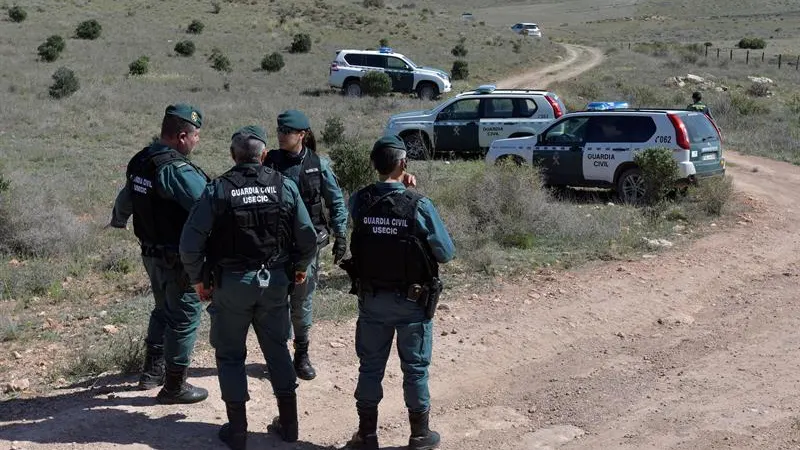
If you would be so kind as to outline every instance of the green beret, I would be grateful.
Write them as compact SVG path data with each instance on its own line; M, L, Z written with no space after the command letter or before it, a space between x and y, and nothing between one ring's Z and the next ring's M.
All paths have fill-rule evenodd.
M267 134L265 130L261 127L256 125L249 125L239 129L233 134L232 139L238 135L244 135L247 137L256 139L262 142L266 145L267 143Z
M170 115L178 117L183 120L190 123L199 129L202 125L202 112L193 106L188 104L176 104L174 105L170 105L166 108L165 115Z
M307 130L311 128L309 120L301 111L295 110L287 110L280 114L277 119L277 123L278 127L287 127L296 130Z
M406 147L404 142L399 136L393 135L386 135L377 140L373 146L373 153L381 149L385 148L406 151Z

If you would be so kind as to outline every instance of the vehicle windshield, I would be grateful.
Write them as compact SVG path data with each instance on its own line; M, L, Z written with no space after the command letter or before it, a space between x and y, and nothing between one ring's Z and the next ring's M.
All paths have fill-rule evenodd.
M404 57L400 59L403 59L406 63L410 64L409 65L412 69L420 67L420 66L416 64L411 60L407 57Z

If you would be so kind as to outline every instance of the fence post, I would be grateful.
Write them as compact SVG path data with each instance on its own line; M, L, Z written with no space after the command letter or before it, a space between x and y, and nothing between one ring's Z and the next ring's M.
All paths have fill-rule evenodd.
M749 64L749 56L750 52L751 51L747 50L746 59L746 64L750 65Z
M733 49L731 49L730 52L730 59L732 62L733 58Z
M782 63L782 54L779 54L778 61L778 67L780 70Z
M716 58L719 59L720 57L720 50L718 47L716 53Z
M628 50L631 50L631 44L629 41L628 46Z
M705 47L705 56L707 59L708 55L708 48L710 47L706 46Z
M761 57L762 64L764 62L765 58L765 52L762 52L762 59Z
M799 70L800 70L800 56L799 54L797 59L796 66L796 71Z

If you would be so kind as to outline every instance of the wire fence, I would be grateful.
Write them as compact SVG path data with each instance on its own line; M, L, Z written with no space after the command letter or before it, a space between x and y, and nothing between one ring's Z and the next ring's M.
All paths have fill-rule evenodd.
M704 46L702 53L698 56L721 61L726 60L730 62L748 65L752 62L759 62L765 64L777 66L778 69L784 68L791 68L795 70L800 70L800 53L795 54L779 53L768 53L764 50L756 49L745 49L739 48ZM650 45L627 42L619 43L620 49L635 50L637 45Z

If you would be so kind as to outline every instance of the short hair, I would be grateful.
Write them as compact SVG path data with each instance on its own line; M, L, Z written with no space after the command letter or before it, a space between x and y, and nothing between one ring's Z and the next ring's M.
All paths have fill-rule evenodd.
M234 136L231 141L231 146L230 148L234 159L237 163L260 162L261 155L266 146L264 142L249 136L239 134Z
M397 168L400 162L406 158L406 151L404 150L388 147L383 147L372 152L371 157L373 165L380 175L389 175Z
M699 91L695 91L692 95L692 98L697 101L701 100L702 99L702 95Z
M192 124L183 119L173 115L165 115L162 122L161 129L161 137L173 137L184 132L191 135L197 128Z

